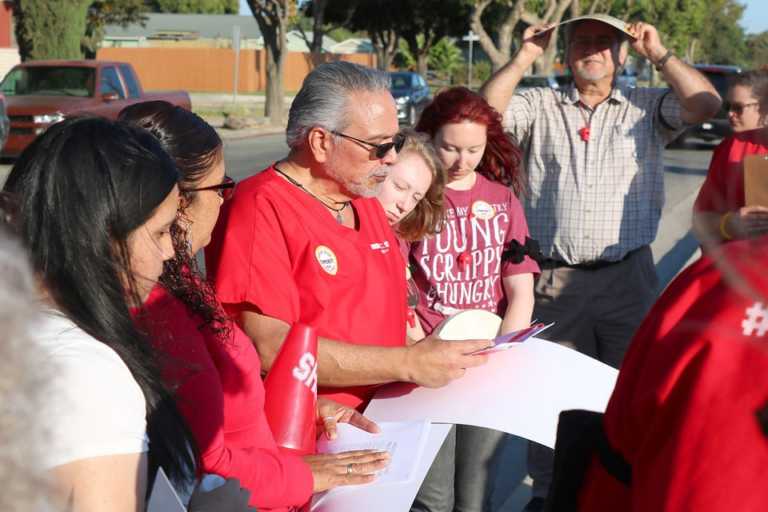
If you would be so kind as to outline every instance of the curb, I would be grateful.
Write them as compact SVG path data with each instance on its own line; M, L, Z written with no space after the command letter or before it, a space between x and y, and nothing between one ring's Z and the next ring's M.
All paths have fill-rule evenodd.
M264 136L281 134L285 134L285 128L274 127L276 128L262 129L264 130L256 129L233 130L222 128L214 128L223 141L228 141L239 140Z

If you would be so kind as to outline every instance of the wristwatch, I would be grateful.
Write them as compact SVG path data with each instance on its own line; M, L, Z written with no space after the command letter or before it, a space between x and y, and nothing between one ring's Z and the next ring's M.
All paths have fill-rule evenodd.
M667 62L674 54L672 50L668 50L666 54L654 64L655 69L660 72L661 72L664 66Z

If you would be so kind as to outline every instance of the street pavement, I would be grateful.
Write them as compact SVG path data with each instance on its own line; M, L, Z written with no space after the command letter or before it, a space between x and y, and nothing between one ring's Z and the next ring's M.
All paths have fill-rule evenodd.
M691 149L668 149L665 154L665 183L666 199L656 241L652 244L652 248L661 290L683 267L699 256L698 247L690 231L692 204L704 179L712 151L712 146L701 146ZM237 181L241 180L267 167L287 154L284 133L241 138L225 137L225 161L227 174ZM496 489L515 489L496 498L493 512L519 512L530 497L530 481L525 478L525 443L519 441L508 443L503 454L503 471L498 477ZM4 182L9 168L8 161L0 165L0 183Z

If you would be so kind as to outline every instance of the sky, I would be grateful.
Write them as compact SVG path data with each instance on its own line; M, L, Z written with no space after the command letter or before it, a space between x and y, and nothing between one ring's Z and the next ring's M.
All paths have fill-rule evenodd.
M746 4L747 8L742 18L742 25L748 33L759 33L768 30L768 0L740 0L741 4ZM244 15L251 15L246 0L240 0L240 13Z

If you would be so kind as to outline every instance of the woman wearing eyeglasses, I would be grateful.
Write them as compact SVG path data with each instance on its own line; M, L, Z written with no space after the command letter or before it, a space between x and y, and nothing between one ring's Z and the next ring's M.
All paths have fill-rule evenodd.
M768 233L768 204L746 206L743 163L746 156L768 154L768 130L766 124L768 117L768 71L764 69L736 75L731 83L726 104L729 121L735 134L723 140L714 151L706 179L694 204L693 225L695 234L705 250L731 240L753 238Z
M522 207L516 195L522 191L521 154L503 132L500 115L479 95L461 86L441 92L424 111L416 128L430 136L446 172L445 213L439 234L410 244L409 260L414 263L414 278L421 294L416 313L428 335L444 320L462 310L483 309L502 316L501 334L524 328L530 324L534 301L533 274L540 272L537 263L525 254L517 262L505 257L508 249L525 245L529 231ZM504 434L494 430L458 425L445 442L411 510L435 512L456 510L480 512L490 507L492 482Z
M165 102L156 101L132 105L121 112L120 119L145 128L157 137L175 161L181 175L178 220L172 228L175 256L166 263L158 285L153 290L137 319L149 331L155 345L166 357L162 368L164 379L175 389L179 408L189 423L200 449L202 472L238 479L251 493L250 505L262 510L285 510L305 504L313 493L341 485L372 481L374 472L386 466L387 456L369 451L334 455L315 455L303 458L279 451L264 416L264 393L259 356L250 340L236 324L229 320L215 297L214 291L197 270L194 255L209 243L222 203L233 191L233 182L225 176L222 142L215 130L195 114ZM370 430L376 427L354 411L334 403L324 402L319 416L345 420Z

